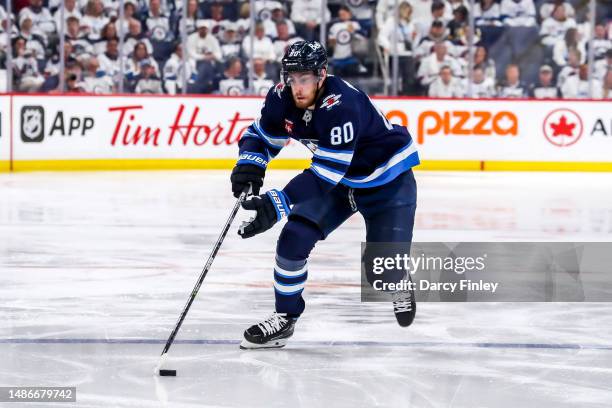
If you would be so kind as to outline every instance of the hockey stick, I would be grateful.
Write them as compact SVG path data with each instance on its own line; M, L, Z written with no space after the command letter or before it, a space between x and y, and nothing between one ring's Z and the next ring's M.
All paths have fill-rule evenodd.
M155 371L157 372L161 367L170 348L173 343L178 332L192 304L195 299L204 280L211 267L211 266L234 219L242 203L251 192L253 186L249 185L240 195L236 201L218 239L214 245L213 249L202 271L176 324L167 341L161 354L160 359Z

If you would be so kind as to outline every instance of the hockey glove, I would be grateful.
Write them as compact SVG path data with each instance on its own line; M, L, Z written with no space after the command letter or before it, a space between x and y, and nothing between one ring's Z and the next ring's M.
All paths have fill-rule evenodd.
M265 194L253 197L242 203L242 207L247 210L252 210L256 211L256 216L243 223L239 229L238 234L243 238L249 238L266 231L283 218L289 215L290 211L290 202L286 195L282 191L274 190L270 190Z
M250 183L252 184L252 195L258 195L261 187L262 187L266 168L256 164L242 164L244 161L241 154L241 158L238 163L234 168L231 175L232 190L233 194L236 198L247 188Z

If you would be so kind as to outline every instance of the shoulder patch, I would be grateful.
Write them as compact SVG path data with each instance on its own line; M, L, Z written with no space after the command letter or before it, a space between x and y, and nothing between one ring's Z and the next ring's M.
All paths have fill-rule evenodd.
M281 95L285 87L285 85L283 82L279 82L275 87L275 91L278 97L281 98L282 98L282 95Z
M325 107L328 111L330 110L335 106L340 104L341 102L340 103L341 94L331 94L324 98L320 106L321 109Z

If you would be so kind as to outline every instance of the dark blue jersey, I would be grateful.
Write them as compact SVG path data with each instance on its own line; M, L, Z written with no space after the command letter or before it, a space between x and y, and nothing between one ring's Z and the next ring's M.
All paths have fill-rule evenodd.
M339 183L354 188L369 188L383 185L393 180L400 174L419 164L419 159L415 144L406 128L391 124L380 110L375 106L367 95L339 77L327 76L322 94L317 100L313 110L300 109L295 106L290 89L281 83L271 88L267 95L259 118L244 133L239 143L240 153L239 163L255 164L265 167L270 160L277 155L290 137L310 146L314 153L311 166L301 174L291 180L284 190L293 205L326 193Z

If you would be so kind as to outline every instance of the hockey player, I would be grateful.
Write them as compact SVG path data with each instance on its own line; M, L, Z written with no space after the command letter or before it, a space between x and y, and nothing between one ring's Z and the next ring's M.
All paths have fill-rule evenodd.
M244 133L239 144L240 157L231 175L232 191L237 196L252 184L254 196L243 203L244 209L256 211L256 216L240 227L239 234L244 238L250 238L267 230L283 218L288 217L277 243L274 273L275 311L270 317L246 330L241 349L283 347L293 334L295 323L306 307L302 294L307 277L307 258L318 240L323 240L355 212L359 211L366 221L366 242L411 242L416 206L416 183L411 169L420 163L416 148L406 128L391 124L364 93L338 77L327 75L327 52L317 41L301 41L289 46L282 60L282 82L271 88L267 95L259 118ZM293 179L281 190L273 189L259 196L268 162L279 153L290 137L304 143L314 151L311 166ZM413 292L405 291L392 293L395 316L402 327L412 324L416 310ZM391 279L398 281L406 276L404 271Z

